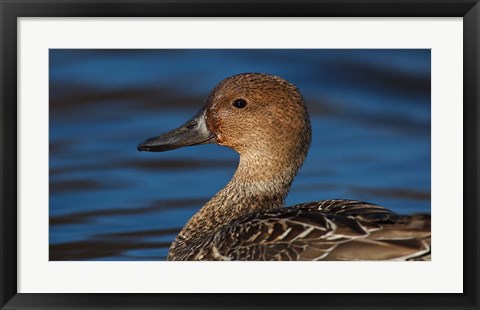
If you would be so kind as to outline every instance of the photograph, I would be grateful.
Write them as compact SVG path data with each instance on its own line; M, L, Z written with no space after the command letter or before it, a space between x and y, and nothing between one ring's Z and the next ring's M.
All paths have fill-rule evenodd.
M49 124L49 261L401 261L431 261L431 124L431 49L54 49L48 50Z
M71 0L23 2L0 0L2 93L2 209L0 213L0 309L164 309L185 308L240 309L478 309L479 184L479 40L480 0L444 1L290 1L199 1Z

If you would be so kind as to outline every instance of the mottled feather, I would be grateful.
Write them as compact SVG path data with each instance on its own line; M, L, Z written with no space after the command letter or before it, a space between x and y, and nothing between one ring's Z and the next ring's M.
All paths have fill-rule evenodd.
M254 260L425 260L430 254L430 217L425 215L401 216L375 204L351 200L326 200L298 205L287 208L280 208L251 214L238 218L200 242L197 247L198 251L184 253L191 256L182 258L209 260Z

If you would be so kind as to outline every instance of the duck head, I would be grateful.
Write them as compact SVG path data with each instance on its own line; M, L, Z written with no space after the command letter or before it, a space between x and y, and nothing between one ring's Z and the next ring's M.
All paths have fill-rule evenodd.
M245 73L226 78L213 89L207 98L204 106L194 117L178 128L153 138L148 139L137 147L139 151L162 152L182 147L210 143L214 143L234 149L241 155L241 160L249 158L268 165L269 160L259 160L259 158L280 161L290 161L285 164L294 164L296 171L302 163L307 153L311 139L311 130L309 118L302 95L294 85L277 76L257 73Z

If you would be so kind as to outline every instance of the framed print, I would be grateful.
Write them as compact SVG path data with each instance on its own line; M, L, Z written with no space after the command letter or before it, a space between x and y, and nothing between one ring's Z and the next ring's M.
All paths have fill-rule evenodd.
M479 1L375 2L212 2L38 1L24 2L2 1L2 104L1 309L32 308L178 308L371 308L478 308L478 177Z

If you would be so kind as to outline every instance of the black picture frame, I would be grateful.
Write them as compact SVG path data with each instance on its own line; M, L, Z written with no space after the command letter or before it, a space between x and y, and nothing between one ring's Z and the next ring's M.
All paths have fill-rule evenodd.
M192 308L249 309L271 308L276 309L297 309L301 308L324 309L479 309L479 225L478 165L479 135L480 42L479 38L480 20L480 5L478 0L422 0L418 1L402 0L326 0L247 1L167 0L114 0L110 1L72 0L40 0L34 1L0 0L1 32L0 38L1 48L1 89L1 160L0 173L1 177L0 236L0 305L2 309L99 308L105 309L130 308L188 309ZM148 294L27 294L17 293L17 92L17 18L22 17L183 17L392 17L463 17L464 131L464 180L463 283L465 291L461 294ZM453 211L460 206L451 206Z

